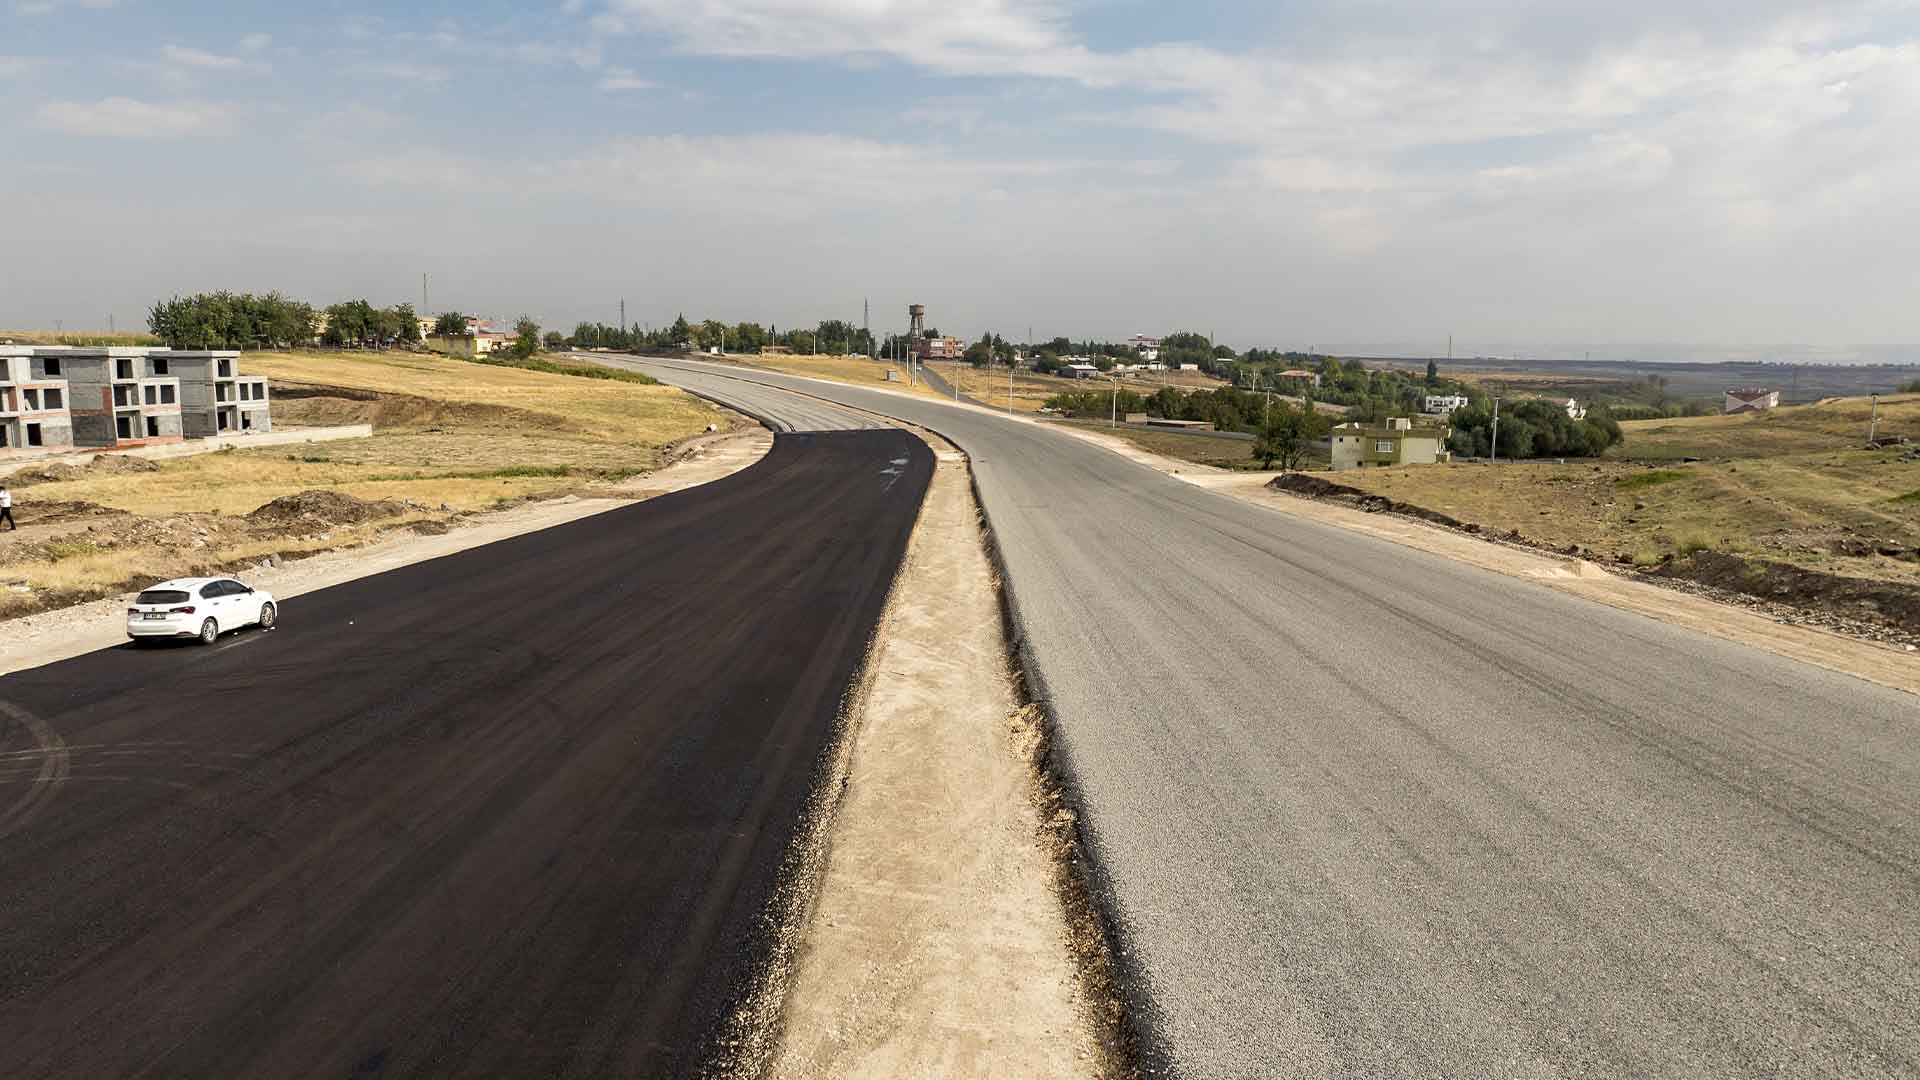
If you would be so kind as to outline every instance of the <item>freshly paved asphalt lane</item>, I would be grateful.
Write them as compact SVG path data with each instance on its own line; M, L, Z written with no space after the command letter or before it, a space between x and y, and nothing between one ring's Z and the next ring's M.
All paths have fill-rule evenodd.
M1206 492L1044 427L900 395L722 367L727 373L892 415L940 431L967 451L1005 562L1027 658L1058 721L1057 746L1076 786L1108 904L1120 924L1151 1071L1189 1077L1356 1076L1920 1076L1920 699L1443 559Z
M767 905L933 472L926 445L899 430L780 436L763 462L714 484L287 601L277 632L244 631L212 648L111 649L0 680L0 1076L690 1076L763 952Z

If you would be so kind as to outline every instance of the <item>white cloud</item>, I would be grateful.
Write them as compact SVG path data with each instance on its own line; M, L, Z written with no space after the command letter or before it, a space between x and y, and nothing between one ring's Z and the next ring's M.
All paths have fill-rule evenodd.
M112 97L93 102L53 101L42 105L37 112L38 123L44 128L69 134L100 137L160 139L223 134L230 129L235 114L230 107L211 103L151 103L124 97Z
M629 68L610 68L598 82L599 89L611 92L649 90L659 88L659 84L639 76Z
M862 0L856 4L832 0L616 0L592 23L601 33L659 32L673 38L683 50L708 55L750 57L823 57L892 56L929 69L962 73L1033 73L1087 74L1086 51L1070 39L1067 6L1051 0Z
M239 46L243 52L256 53L262 51L271 46L273 38L269 33L251 33L240 39Z
M19 0L14 5L14 10L20 14L31 15L44 15L53 13L68 7L77 7L90 10L105 10L117 7L117 0L40 0Z
M161 47L161 55L166 61L185 67L212 71L245 69L254 66L252 62L236 57L217 54L194 48L170 44Z
M362 61L347 68L348 73L364 78L438 86L449 82L453 76L451 70L443 66L395 60Z

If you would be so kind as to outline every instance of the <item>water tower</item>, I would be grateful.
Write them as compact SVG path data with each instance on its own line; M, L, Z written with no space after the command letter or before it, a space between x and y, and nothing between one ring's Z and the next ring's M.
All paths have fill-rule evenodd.
M926 309L924 305L918 304L912 304L909 308L910 323L909 336L910 341L917 343L924 339Z

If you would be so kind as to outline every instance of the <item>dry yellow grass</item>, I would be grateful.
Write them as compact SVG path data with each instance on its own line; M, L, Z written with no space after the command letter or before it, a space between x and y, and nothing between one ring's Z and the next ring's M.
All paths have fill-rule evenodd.
M92 330L0 330L0 342L12 342L18 344L75 345L130 347L159 345L161 340L145 333Z
M16 562L0 568L7 582L24 582L37 593L99 594L131 581L143 582L190 575L196 566L228 564L262 558L270 554L287 555L358 547L376 538L381 530L423 519L423 515L411 514L387 519L371 525L343 527L329 531L327 537L296 537L212 544L204 548L161 549L150 546L93 547L54 562ZM9 608L32 610L36 605L24 598L0 597L0 618L12 613ZM72 544L78 549L88 544L82 533Z
M411 500L435 507L445 504L459 510L485 509L498 502L578 486L594 478L593 474L486 475L514 470L522 467L497 461L489 467L435 467L407 468L386 462L344 463L317 459L334 444L311 444L301 447L222 452L160 462L157 472L108 474L71 481L38 485L17 492L21 500L84 501L147 515L194 513L245 514L280 496L311 489L333 489L367 500ZM359 453L380 456L381 436L353 448ZM561 466L533 466L557 472Z
M1844 450L1693 463L1657 469L1615 461L1540 461L1494 465L1471 463L1343 472L1330 479L1501 531L1512 530L1556 547L1576 545L1605 554L1632 556L1644 562L1700 546L1856 576L1920 582L1920 563L1870 553L1879 542L1920 549L1920 463L1893 451ZM1869 549L1847 555L1865 542Z
M1865 444L1872 421L1873 407L1871 398L1832 398L1812 405L1783 407L1759 413L1625 422L1621 426L1626 439L1614 454L1639 460L1671 460L1683 457L1716 458L1770 457L1786 453L1853 449ZM1920 395L1889 395L1881 398L1878 435L1903 435L1920 440Z
M357 546L394 527L459 511L481 510L523 498L596 490L607 481L660 467L667 446L702 432L710 424L732 427L731 415L671 387L557 375L407 354L247 354L242 370L269 376L279 389L303 388L316 396L276 396L275 424L374 422L380 431L373 438L236 450L158 461L154 471L96 470L73 480L15 487L18 505L83 501L178 523L187 514L214 514L230 521L282 496L310 489L337 491L369 501L412 501L427 509L359 526L329 528L326 540L309 536L312 526L298 526L279 536L216 527L198 535L204 547L133 527L140 519L118 517L86 520L10 534L0 550L0 579L28 584L34 592L0 594L0 618L35 609L51 598L99 595L134 579L176 576L195 566L215 566L286 554ZM59 535L55 560L21 558L14 545ZM381 396L365 401L325 392L329 387Z
M440 402L520 410L549 416L555 429L607 439L662 445L693 435L722 415L716 408L673 387L556 375L413 353L298 352L294 353L248 353L240 360L243 371L292 385L327 386L410 396Z
M730 420L718 408L673 388L540 373L415 354L261 353L243 356L242 371L267 375L279 386L337 387L406 397L377 403L290 398L275 401L276 423L292 415L324 422L362 419L353 410L370 410L381 429L372 439L229 451L159 462L157 473L113 473L35 486L26 497L47 501L86 501L143 514L202 512L244 514L282 495L312 488L334 489L369 500L408 500L462 510L483 509L501 501L577 488L608 474L618 476L660 467L663 447Z

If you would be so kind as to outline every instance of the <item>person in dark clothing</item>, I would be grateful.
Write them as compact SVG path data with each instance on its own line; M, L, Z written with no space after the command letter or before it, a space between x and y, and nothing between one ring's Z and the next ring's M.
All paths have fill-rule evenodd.
M0 484L0 521L4 521L10 530L17 530L17 526L12 513L12 497L10 492L4 484Z

